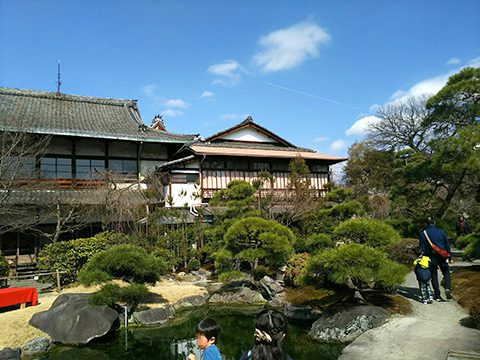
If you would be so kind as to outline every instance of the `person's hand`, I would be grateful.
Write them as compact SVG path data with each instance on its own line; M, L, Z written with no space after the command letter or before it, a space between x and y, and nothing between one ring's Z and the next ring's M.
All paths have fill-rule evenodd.
M187 360L196 360L196 355L194 354L189 354L187 358Z
M453 263L453 258L449 258L449 262L450 264Z

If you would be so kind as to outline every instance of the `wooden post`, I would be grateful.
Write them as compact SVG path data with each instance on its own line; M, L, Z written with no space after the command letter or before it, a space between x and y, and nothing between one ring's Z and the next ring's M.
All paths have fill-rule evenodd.
M58 293L62 292L61 291L60 275L60 273L58 269L57 268L56 273L57 285Z

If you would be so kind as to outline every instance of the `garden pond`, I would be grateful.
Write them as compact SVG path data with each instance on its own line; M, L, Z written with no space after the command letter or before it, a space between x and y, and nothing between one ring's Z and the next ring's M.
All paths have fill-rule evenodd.
M165 360L185 360L187 355L191 351L196 352L197 359L201 359L195 345L195 328L199 321L205 317L212 317L218 321L222 329L218 341L218 346L224 356L224 360L238 360L244 350L250 349L253 344L253 333L255 317L263 309L258 307L210 307L206 306L192 310L178 312L174 320L162 326L148 327L129 326L127 331L123 328L106 338L91 342L88 346L74 347L57 345L49 352L39 358L43 360L71 360L90 359L101 360L105 359L146 360L160 359ZM289 324L289 332L286 339L286 350L294 360L330 360L337 359L345 345L319 342L312 340L307 334L311 324L301 324L293 322Z

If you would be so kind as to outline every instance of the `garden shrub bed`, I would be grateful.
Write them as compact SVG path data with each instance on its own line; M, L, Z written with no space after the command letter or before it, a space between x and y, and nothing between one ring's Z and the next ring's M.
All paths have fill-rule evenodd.
M457 271L452 274L452 290L455 298L459 304L467 308L474 322L476 327L480 329L480 265L475 265Z

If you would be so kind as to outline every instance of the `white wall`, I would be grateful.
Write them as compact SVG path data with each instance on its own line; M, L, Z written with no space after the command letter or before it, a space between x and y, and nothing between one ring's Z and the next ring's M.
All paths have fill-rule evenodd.
M258 131L252 128L245 128L236 131L232 133L227 134L220 139L231 140L241 141L260 142L264 142L277 143L277 141L261 132Z

